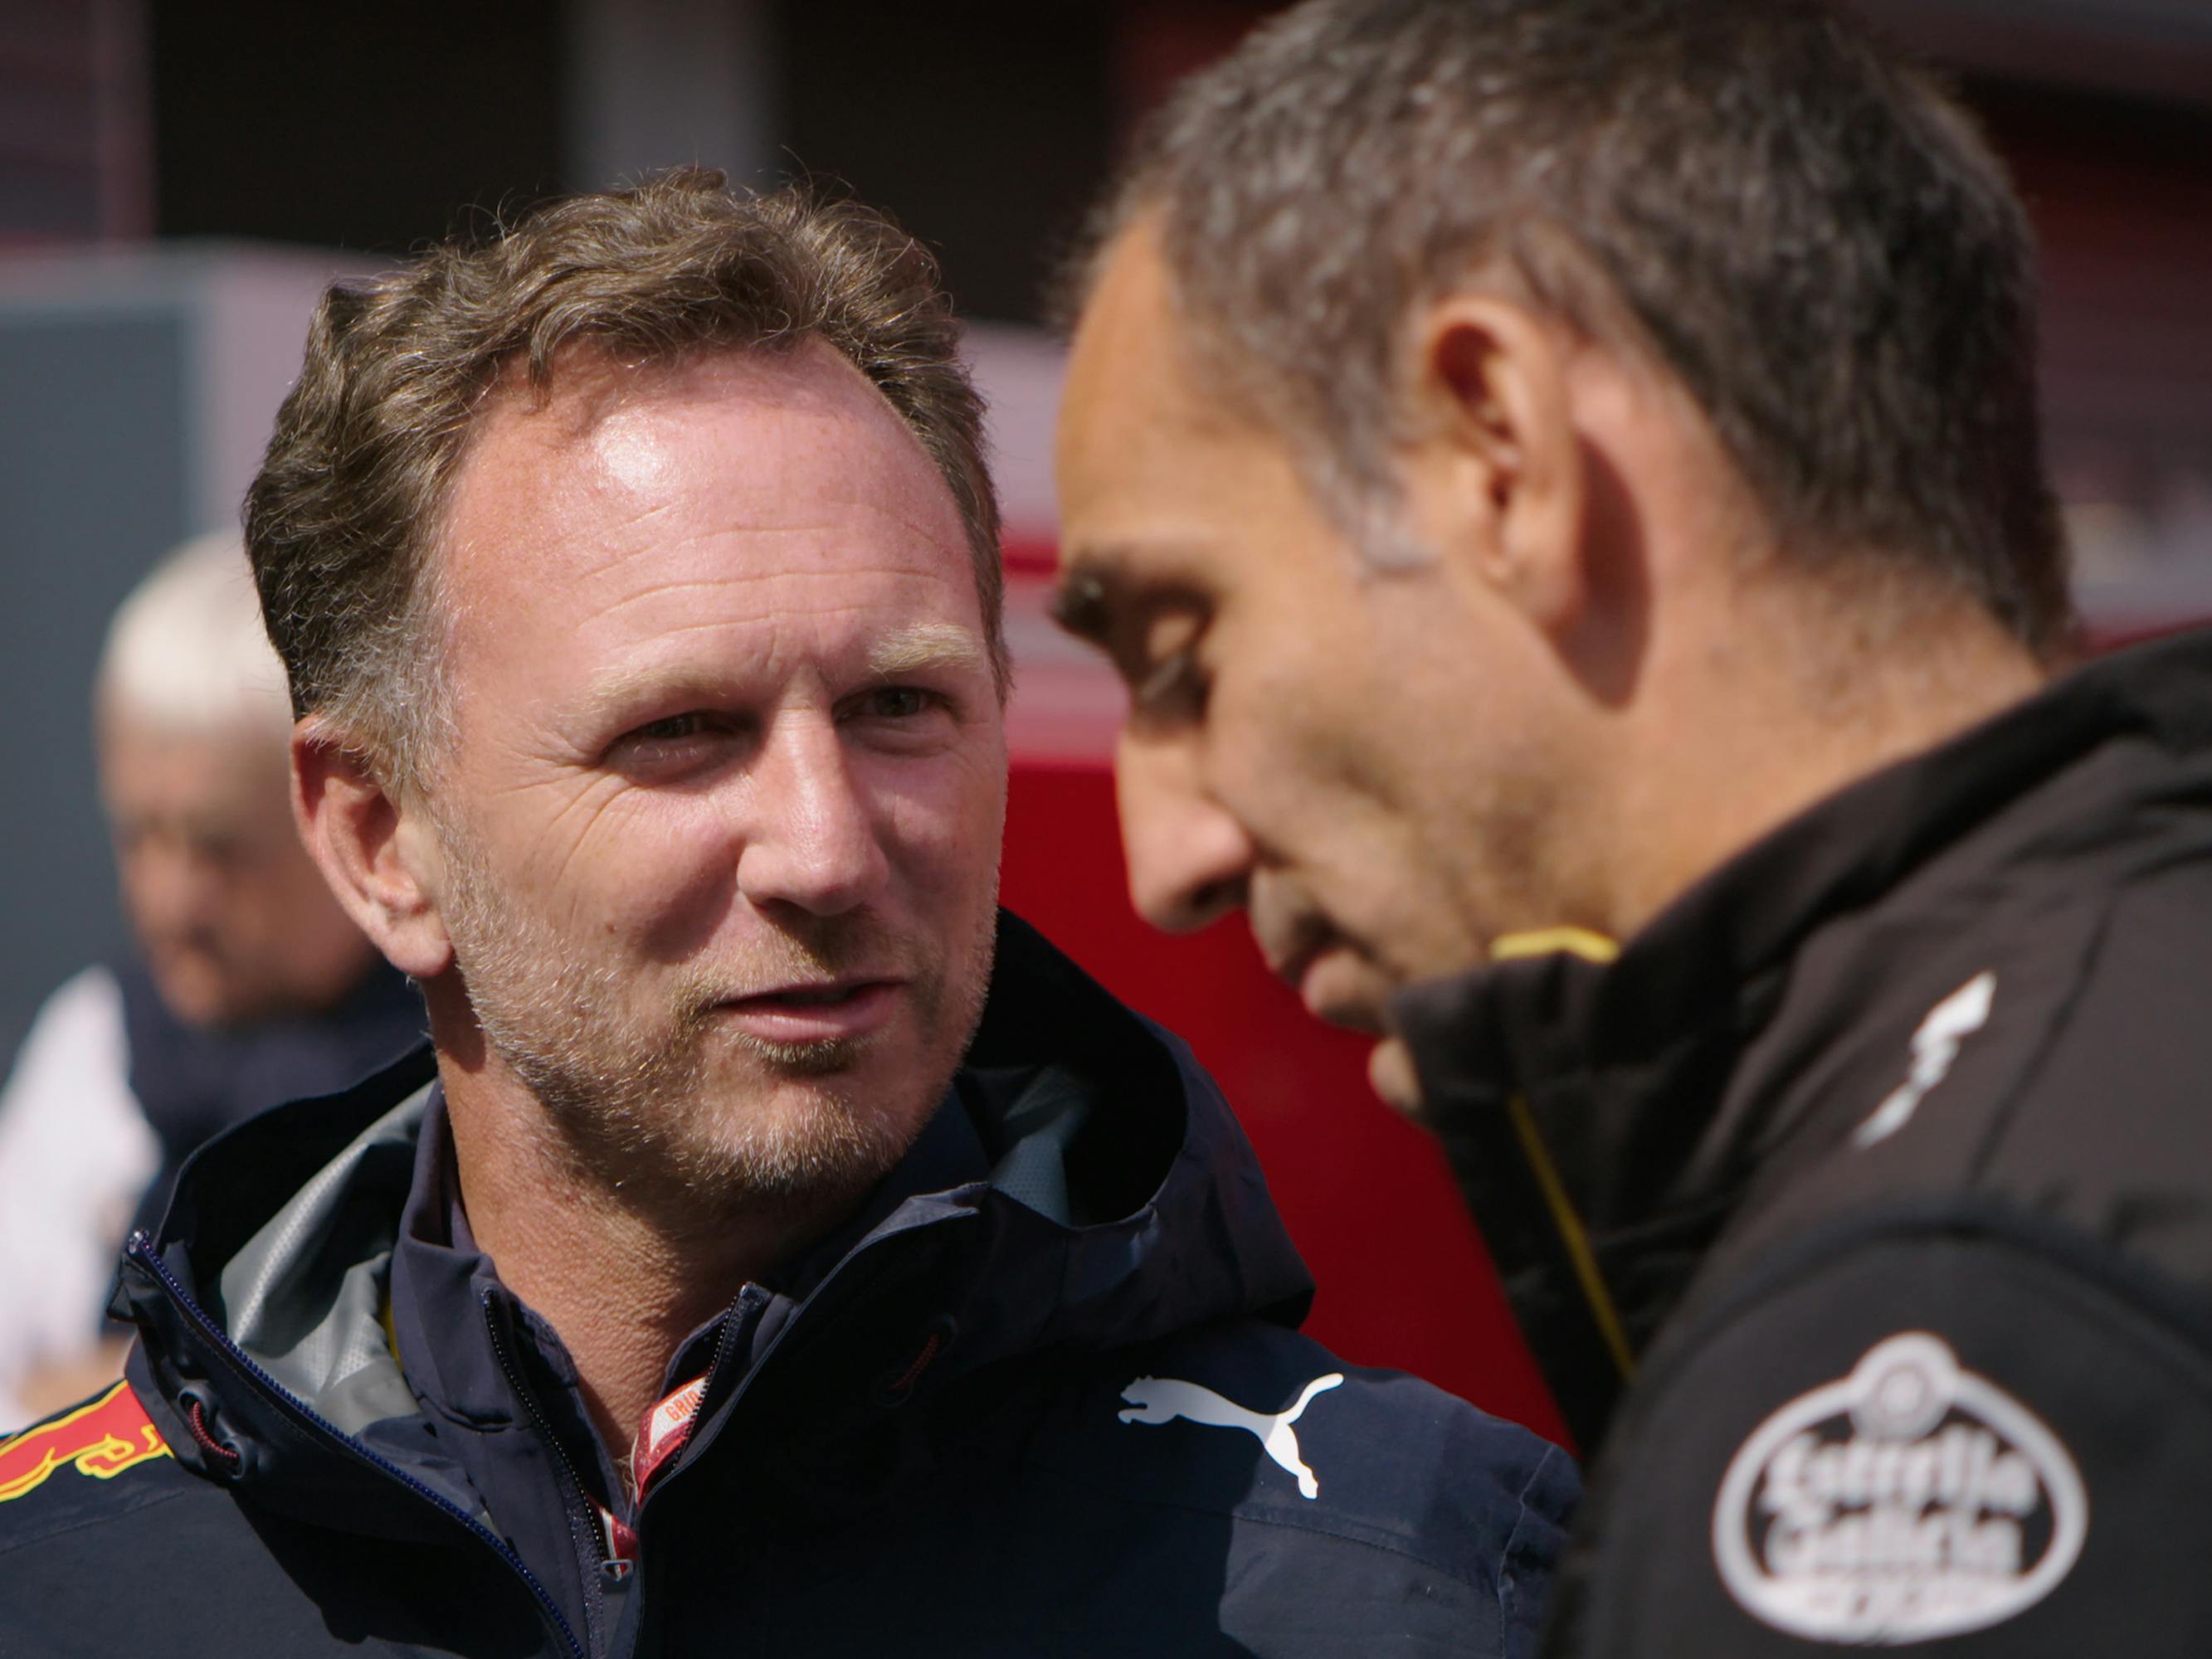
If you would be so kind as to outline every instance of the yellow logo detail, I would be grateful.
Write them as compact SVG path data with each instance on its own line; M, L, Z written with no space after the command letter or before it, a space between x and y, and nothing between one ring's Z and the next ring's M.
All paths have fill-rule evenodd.
M80 1474L105 1480L149 1459L170 1455L169 1449L128 1384L119 1382L96 1400L0 1443L0 1503L20 1498L37 1488L64 1465L73 1467Z

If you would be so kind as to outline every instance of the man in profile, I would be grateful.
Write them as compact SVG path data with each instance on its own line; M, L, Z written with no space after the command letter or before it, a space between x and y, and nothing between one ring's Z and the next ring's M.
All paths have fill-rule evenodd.
M1263 951L1315 1013L1376 1034L1375 1080L1440 1134L1595 1478L1549 1639L1560 1653L1719 1656L1873 1643L2009 1654L2202 1652L2212 1617L2203 1496L2212 1471L2212 1217L2203 1097L2212 1068L2212 651L2200 636L2064 672L2072 632L2060 529L2039 449L2030 234L2000 168L1958 106L1838 12L1796 0L1316 0L1181 88L1137 149L1084 270L1061 434L1065 622L1111 654L1133 695L1117 766L1133 895L1156 922L1187 927L1243 906Z
M126 1392L0 1447L0 1622L96 1652L232 1653L240 1629L287 1655L382 1647L475 1654L1367 1654L1378 1635L1430 1651L1523 1652L1574 1480L1565 1454L1409 1378L1352 1370L1294 1331L1311 1290L1235 1122L1182 1046L1121 1008L994 902L1006 769L997 522L974 398L926 255L878 215L787 192L747 201L696 171L550 206L491 243L441 247L386 278L327 295L248 507L248 540L270 630L292 680L296 807L312 852L349 915L426 993L434 1047L339 1101L280 1109L188 1169L164 1234L129 1247L118 1297L141 1327ZM64 1463L72 1420L95 1422L127 1467Z
M287 754L291 720L283 672L264 631L243 548L235 535L188 542L157 565L118 609L100 657L94 696L101 799L112 830L122 907L137 950L133 960L83 968L43 1005L0 1095L0 1432L13 1430L119 1376L125 1339L100 1321L117 1253L132 1224L157 1221L185 1156L213 1135L276 1103L349 1087L421 1041L422 1002L343 914L301 844L289 810Z

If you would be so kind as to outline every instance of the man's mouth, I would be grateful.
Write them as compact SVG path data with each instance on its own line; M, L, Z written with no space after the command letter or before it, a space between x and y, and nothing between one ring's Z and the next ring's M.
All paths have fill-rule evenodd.
M1316 953L1303 966L1296 985L1302 1000L1311 1014L1330 1024L1379 1036L1383 1030L1379 988L1374 969L1351 950L1340 947Z
M830 981L788 984L733 998L719 1004L717 1008L748 1033L764 1041L786 1043L857 1039L879 1030L896 1012L905 981L884 978L848 978Z
M849 984L796 988L762 994L747 1000L770 1002L798 1006L832 1006L848 1001L866 989L872 981Z
M1310 1013L1325 1022L1379 1036L1382 1030L1376 974L1363 957L1340 939L1325 937L1304 940L1293 952L1279 959L1270 955L1267 965L1297 994Z

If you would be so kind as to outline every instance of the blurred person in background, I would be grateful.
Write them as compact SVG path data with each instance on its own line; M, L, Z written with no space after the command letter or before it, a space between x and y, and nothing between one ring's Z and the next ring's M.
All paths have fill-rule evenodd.
M210 1136L283 1101L344 1088L418 1042L424 1024L421 1000L343 913L300 842L289 810L287 759L291 720L282 668L268 642L240 539L219 535L185 544L163 561L118 608L98 665L94 707L102 799L113 836L123 908L138 950L136 961L85 968L43 1005L0 1095L0 1428L12 1429L119 1376L125 1337L100 1320L118 1252L130 1228L158 1221L183 1158Z
M247 508L248 545L296 707L295 799L311 851L349 915L425 989L433 1042L343 1098L279 1109L224 1139L186 1170L160 1237L131 1241L118 1296L140 1328L125 1386L0 1448L0 1646L227 1656L246 1629L276 1651L611 1654L1368 1654L1376 1635L1431 1653L1522 1654L1577 1481L1566 1455L1409 1376L1350 1368L1295 1331L1313 1291L1238 1127L1185 1047L1125 1010L995 902L1007 775L1000 535L975 398L928 255L878 214L791 191L749 198L691 169L629 190L575 198L325 298Z
M1182 86L1139 145L1085 269L1060 442L1066 623L1111 654L1132 694L1116 769L1133 899L1163 927L1193 927L1242 906L1264 953L1316 1015L1376 1034L1375 1081L1443 1138L1527 1333L1595 1473L1547 1639L1553 1652L1619 1656L1795 1654L1859 1644L2004 1655L2202 1654L2212 1640L2212 638L2190 635L2075 667L2064 550L2039 448L2031 234L2002 172L1960 108L1835 9L1787 0L1316 0Z

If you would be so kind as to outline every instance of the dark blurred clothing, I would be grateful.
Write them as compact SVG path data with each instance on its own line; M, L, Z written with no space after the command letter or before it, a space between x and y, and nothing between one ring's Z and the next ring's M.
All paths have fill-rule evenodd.
M161 1218L185 1158L211 1137L275 1105L347 1090L425 1038L428 1023L420 995L404 976L380 959L343 1002L321 1013L289 1016L233 1030L199 1029L179 1021L161 1000L148 972L135 963L114 971L122 996L129 1086L160 1146L161 1164L137 1206L132 1226L152 1230Z
M204 1140L280 1102L343 1091L420 1041L426 1025L420 998L403 976L380 961L351 994L332 1010L222 1031L189 1027L167 1012L143 968L92 966L66 981L43 1006L0 1091L0 1432L34 1416L15 1395L34 1375L94 1357L115 1256L131 1227L158 1222L183 1161Z

